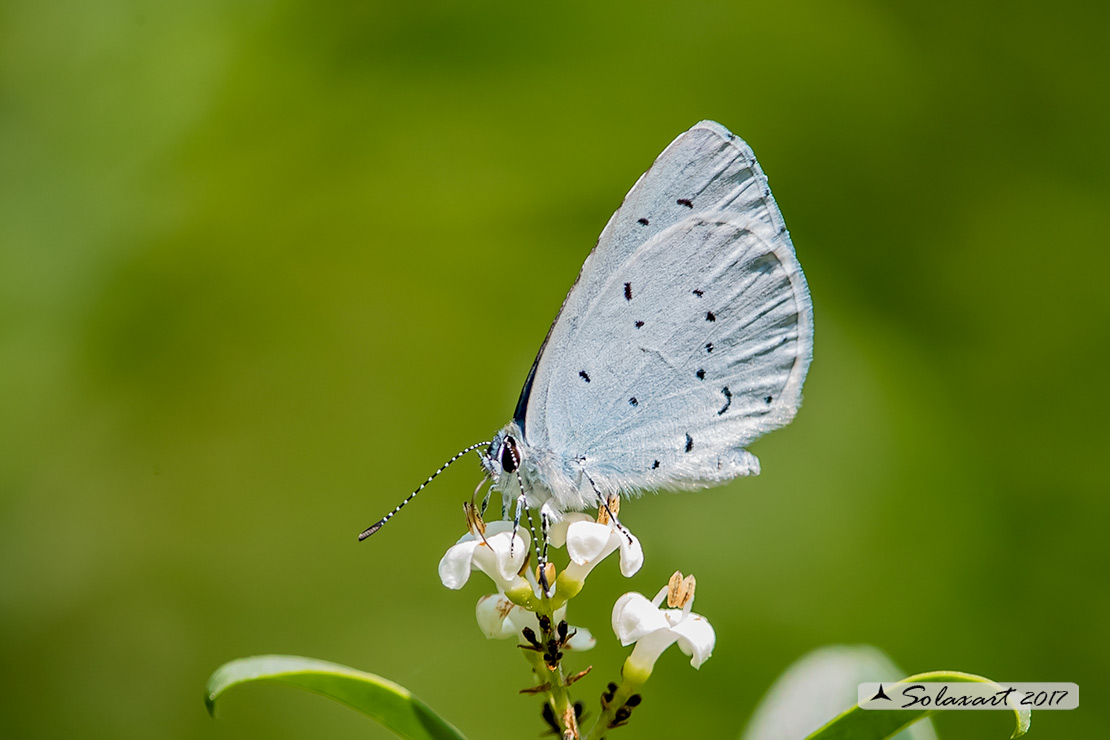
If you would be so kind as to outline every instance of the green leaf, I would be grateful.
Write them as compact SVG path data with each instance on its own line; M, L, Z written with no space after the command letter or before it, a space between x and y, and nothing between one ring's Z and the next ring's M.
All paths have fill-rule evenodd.
M755 710L742 736L742 740L801 740L823 726L856 701L858 684L870 681L897 682L905 673L884 653L872 645L830 645L815 649L792 663L776 680ZM930 719L926 719L915 723L896 735L895 740L938 740Z
M854 705L811 735L806 740L885 740L914 722L935 712L937 710L863 710ZM998 686L993 681L976 675L952 671L936 671L911 676L896 683L904 684L931 682L980 682ZM1028 709L1019 707L1011 703L1016 719L1016 728L1010 738L1017 738L1025 734L1029 729L1031 717Z
M326 696L361 712L407 740L466 740L463 735L403 687L378 676L333 663L295 656L269 655L239 659L223 665L212 674L206 685L206 704L210 714L214 716L216 700L230 688L249 682L266 681L290 685Z

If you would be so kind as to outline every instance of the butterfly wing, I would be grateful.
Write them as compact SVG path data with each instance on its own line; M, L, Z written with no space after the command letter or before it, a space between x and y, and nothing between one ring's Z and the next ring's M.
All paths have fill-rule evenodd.
M801 268L762 171L746 144L715 122L702 122L677 138L636 183L601 234L540 351L518 405L516 419L529 446L545 453L556 468L543 474L557 501L570 506L573 493L560 489L582 487L582 472L605 493L650 488L696 488L758 471L758 461L743 448L760 435L790 422L797 410L812 349L812 308Z

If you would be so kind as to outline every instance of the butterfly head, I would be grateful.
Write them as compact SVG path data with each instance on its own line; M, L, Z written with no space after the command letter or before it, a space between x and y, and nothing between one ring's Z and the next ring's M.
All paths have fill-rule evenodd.
M515 424L510 424L495 435L482 459L483 466L488 474L497 482L504 476L516 476L522 464L522 455L521 446L518 441L520 434Z

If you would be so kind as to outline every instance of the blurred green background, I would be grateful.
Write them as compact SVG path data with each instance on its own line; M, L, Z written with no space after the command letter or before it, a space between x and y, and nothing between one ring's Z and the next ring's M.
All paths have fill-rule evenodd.
M810 281L816 312L816 356L797 422L754 445L764 475L698 494L653 496L625 507L623 518L646 545L646 567L628 582L607 562L570 616L599 635L594 674L578 686L591 707L624 655L607 627L612 601L628 588L652 594L676 568L698 575L697 608L717 627L717 652L697 675L678 652L665 656L625 737L733 737L777 674L806 650L828 643L875 643L909 672L952 667L1011 681L1078 681L1087 698L1079 711L1033 713L1033 738L1097 737L1110 653L1106 491L1110 155L1106 3L564 3L46 2L7 0L0 5L0 719L4 737L191 738L387 737L363 718L319 698L280 688L247 688L227 699L215 723L203 711L203 681L222 661L267 651L317 656L377 672L406 685L474 739L538 735L540 700L515 695L530 679L515 647L481 637L472 611L487 582L449 593L435 575L438 558L463 530L461 507L479 477L473 462L452 470L370 543L354 538L461 446L486 438L508 418L535 351L599 231L632 183L673 137L704 117L718 120L751 143L769 176ZM999 713L948 713L937 722L942 738L1008 737L1010 720Z

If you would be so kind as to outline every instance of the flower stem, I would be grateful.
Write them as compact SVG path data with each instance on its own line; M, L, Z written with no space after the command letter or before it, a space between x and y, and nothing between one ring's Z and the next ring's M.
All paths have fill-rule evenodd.
M600 740L608 729L612 727L617 718L617 713L628 701L637 690L642 686L642 682L638 682L626 676L622 676L622 680L613 694L611 699L603 702L602 711L587 733L583 736L583 740Z
M546 597L536 610L541 629L539 640L543 650L525 650L535 674L538 686L546 686L545 694L556 721L562 729L563 740L580 740L581 736L578 728L577 717L567 684L561 661L563 642L553 616L554 609Z

